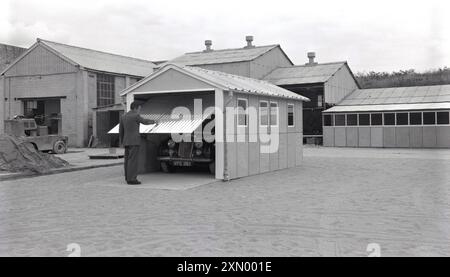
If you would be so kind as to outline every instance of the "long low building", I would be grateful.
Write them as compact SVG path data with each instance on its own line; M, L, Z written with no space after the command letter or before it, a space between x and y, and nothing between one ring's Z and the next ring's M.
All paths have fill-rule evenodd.
M427 148L450 148L450 124L449 120L450 104L450 85L435 86L407 87L370 89L357 89L337 105L325 111L323 116L324 146L347 147L372 147Z

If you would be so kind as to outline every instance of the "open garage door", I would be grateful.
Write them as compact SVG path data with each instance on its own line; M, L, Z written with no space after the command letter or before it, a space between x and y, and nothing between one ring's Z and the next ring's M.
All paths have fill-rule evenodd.
M157 121L157 124L152 124L148 125L140 124L140 133L143 134L173 134L171 133L186 134L193 133L206 119L210 119L213 112L211 108L199 115L193 115L188 118L184 117L177 117L172 114L142 114L141 116L147 119L151 119ZM119 134L119 123L107 133L111 134Z

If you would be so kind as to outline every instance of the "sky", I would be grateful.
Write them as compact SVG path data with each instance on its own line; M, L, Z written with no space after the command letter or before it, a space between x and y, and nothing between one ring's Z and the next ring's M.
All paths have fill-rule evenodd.
M297 1L279 0L275 1L225 0L182 0L178 1L162 0L79 0L75 1L59 0L0 0L0 43L29 47L39 38L123 55L152 60L168 60L188 52L204 50L204 40L211 39L214 49L245 47L245 35L254 35L254 45L279 44L295 64L303 64L307 61L306 52L315 51L317 63L347 60L354 72L412 70L422 71L450 66L450 1L442 0L385 0L359 1L349 0L331 1L321 0Z

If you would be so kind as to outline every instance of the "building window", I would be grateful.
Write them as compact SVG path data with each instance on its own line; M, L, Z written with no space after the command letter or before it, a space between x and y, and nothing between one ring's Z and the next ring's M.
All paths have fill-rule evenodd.
M323 97L322 95L318 95L317 98L317 107L323 107Z
M335 125L333 123L333 116L331 115L324 115L324 126L331 126Z
M395 125L395 114L393 113L385 113L384 116L384 125L390 126Z
M423 115L423 124L426 125L435 125L436 123L436 113L434 112L424 112Z
M268 126L269 117L268 116L268 102L266 101L260 101L259 111L260 113L260 126Z
M238 98L238 126L247 126L248 118L247 110L248 104L248 100L246 99Z
M341 114L336 114L335 117L335 126L345 126L345 115Z
M359 114L359 125L362 126L369 126L370 124L370 115L368 114Z
M371 114L371 125L374 126L379 126L383 124L382 119L382 114L378 113L374 114Z
M270 125L273 126L278 126L278 106L277 102L270 102Z
M449 112L437 112L437 124L449 124Z
M397 125L408 125L408 113L397 113L396 115L396 119Z
M413 113L414 112L410 113L410 125L422 125L422 113L420 112L415 112Z
M37 105L37 101L35 100L27 100L29 101L24 101L24 116L34 115L34 111L38 108Z
M347 126L356 126L358 125L358 121L357 114L347 114Z
M114 86L115 77L112 75L101 74L97 74L97 106L99 107L104 106L111 105L115 103L115 84Z
M288 127L294 127L294 104L288 104L287 107L287 113Z

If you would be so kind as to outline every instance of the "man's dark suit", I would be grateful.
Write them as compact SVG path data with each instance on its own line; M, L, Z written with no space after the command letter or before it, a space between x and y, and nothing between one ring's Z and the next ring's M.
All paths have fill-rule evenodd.
M119 131L119 137L120 141L125 148L124 161L125 179L128 183L137 181L138 165L138 157L140 142L140 138L139 127L140 123L147 125L156 123L155 121L142 118L137 111L131 110L123 115L120 120Z

